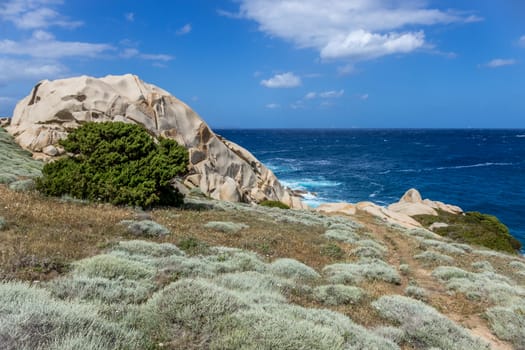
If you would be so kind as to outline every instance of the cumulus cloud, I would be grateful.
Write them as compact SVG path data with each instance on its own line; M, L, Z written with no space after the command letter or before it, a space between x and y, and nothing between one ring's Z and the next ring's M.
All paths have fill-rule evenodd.
M271 78L263 80L259 83L264 86L270 88L291 88L299 86L302 84L301 77L297 76L291 72L287 72L282 74L277 74Z
M312 48L318 51L322 59L337 59L366 60L392 54L408 53L426 46L424 32L418 27L459 22L468 23L483 20L477 16L429 8L425 0L404 1L398 0L288 0L239 0L240 8L237 14L224 11L220 12L223 16L244 18L256 21L259 25L259 30L271 36L280 38L290 42L300 48Z
M6 55L29 56L37 58L51 58L76 57L80 56L85 57L94 57L105 51L112 50L113 47L107 44L103 44L63 41L56 40L52 34L41 30L35 31L30 39L21 41L15 41L7 39L0 40L0 53Z
M267 104L265 107L268 109L276 109L280 108L280 105L275 103L269 103L271 104Z
M1 5L0 6L0 19L6 21L12 22L16 27L23 29L32 29L45 28L55 26L69 28L74 28L82 25L82 21L75 21L71 20L67 17L62 15L53 8L53 5L61 4L63 1L53 0L10 0Z
M192 27L189 23L180 28L176 31L176 34L180 36L188 34L192 31Z
M498 59L494 59L483 65L482 64L483 67L492 68L496 68L513 65L517 64L517 61L514 59L506 59L496 58Z

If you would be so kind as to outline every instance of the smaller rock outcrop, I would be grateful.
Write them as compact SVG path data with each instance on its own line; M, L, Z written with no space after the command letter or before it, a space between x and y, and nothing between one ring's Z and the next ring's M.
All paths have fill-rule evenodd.
M398 202L388 206L388 210L399 213L405 214L412 217L418 215L429 215L438 216L437 210L441 210L453 214L460 214L464 212L460 207L443 203L444 202L434 201L427 199L423 200L418 190L412 188L407 191Z
M337 203L325 203L316 208L316 211L327 214L340 214L352 216L359 214L368 214L388 224L397 225L407 228L417 228L423 226L412 217L419 215L429 215L438 216L438 210L442 210L449 213L456 214L462 214L463 210L459 207L427 199L423 200L419 192L415 189L409 189L403 196L399 202L392 204L387 207L384 207L371 202L360 202L355 204L343 202ZM444 227L442 223L438 223L433 228Z

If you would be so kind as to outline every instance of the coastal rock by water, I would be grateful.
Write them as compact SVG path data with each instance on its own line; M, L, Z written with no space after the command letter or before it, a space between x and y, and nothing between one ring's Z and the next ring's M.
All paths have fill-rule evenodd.
M31 93L17 104L10 124L7 129L22 147L33 152L35 158L48 159L63 153L57 142L67 136L68 132L87 122L94 121L117 121L141 124L151 135L172 138L188 149L190 156L189 174L183 183L190 188L198 187L206 194L216 199L231 201L258 202L265 200L279 200L294 208L304 208L305 206L298 197L280 184L274 174L245 149L215 134L203 120L187 105L166 91L153 85L145 83L136 76L128 74L121 76L107 76L103 78L96 78L85 76L51 81L45 80L40 82L32 89Z
M420 215L429 215L438 216L438 209L455 215L463 213L462 209L456 206L443 203L438 201L434 201L427 199L423 200L418 190L414 189L409 189L402 197L399 202L392 204L387 207L380 206L371 202L360 202L355 204L343 202L337 203L325 203L316 208L316 211L328 214L342 214L352 216L361 213L368 214L385 222L385 223L398 225L407 228L412 228L423 227L420 223L413 218L413 216ZM437 223L430 228L430 230L448 226L446 223Z
M402 213L412 217L418 215L429 215L438 216L437 210L441 210L453 214L460 214L464 212L460 207L443 203L444 202L434 201L427 199L423 200L418 190L411 188L402 197L399 202L389 205L388 209L393 212Z

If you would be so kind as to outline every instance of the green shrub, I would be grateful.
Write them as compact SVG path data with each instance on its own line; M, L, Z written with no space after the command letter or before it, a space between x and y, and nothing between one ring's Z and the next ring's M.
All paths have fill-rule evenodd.
M105 122L103 123L87 123L71 132L66 139L61 141L61 145L74 156L60 159L44 166L42 178L37 179L36 188L47 195L60 196L67 194L76 198L107 202L117 205L128 205L146 207L157 205L182 205L182 195L169 183L174 177L185 173L188 161L187 151L173 140L160 139L158 143L139 125L116 122Z
M344 258L345 254L344 250L338 245L334 243L327 243L329 244L324 244L321 248L321 255L327 256L336 259L340 259Z
M284 258L275 260L270 266L269 270L276 275L296 280L309 281L318 279L320 276L315 270L308 266L296 260L287 258Z
M225 233L228 233L233 234L239 232L240 230L248 228L249 226L245 224L241 223L226 222L220 221L210 221L204 225L204 227Z
M353 304L357 303L362 299L365 294L364 290L360 288L352 286L340 285L325 285L314 288L313 293L314 298L318 301L324 304L329 305L334 305Z
M204 242L201 241L194 237L188 237L180 240L177 245L178 247L187 253L192 254L201 254L206 252L208 248L208 245Z
M435 232L442 236L444 236L470 244L474 244L484 246L492 249L511 253L515 253L521 249L521 243L511 235L507 227L494 216L475 212L466 212L465 215L455 215L438 210L438 216L424 215L417 216L414 218L424 225L428 226L435 222L443 222L448 224L448 227L435 229Z
M489 345L477 338L472 337L469 332L438 312L433 308L419 301L398 295L382 296L372 304L382 317L400 324L400 328L404 331L412 346L417 349L435 347L444 350L460 350L483 349L490 349Z
M287 205L279 201L271 200L265 200L261 202L260 201L259 205L267 207L285 209L289 209L291 208Z
M170 231L165 227L151 220L144 220L140 221L130 220L124 220L118 223L126 227L128 232L133 235L138 236L152 237L165 236L170 234Z

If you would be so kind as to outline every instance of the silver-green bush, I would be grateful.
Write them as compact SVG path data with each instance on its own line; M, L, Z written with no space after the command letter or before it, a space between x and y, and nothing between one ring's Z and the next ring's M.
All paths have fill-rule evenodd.
M284 258L275 260L269 267L269 271L274 274L287 278L295 280L306 281L311 281L320 278L320 276L315 270L308 266L298 261L293 259Z
M229 233L233 234L238 232L249 227L248 225L242 223L238 223L222 221L210 221L204 225L204 227L225 233Z
M414 256L415 259L422 260L425 262L430 263L453 263L455 258L430 250L427 251L423 252Z
M448 243L433 239L425 239L421 241L420 242L421 247L425 248L431 247L433 248L441 251L448 254L462 254L468 251L461 247L463 245L460 245L452 243ZM469 248L470 250L470 246L466 246Z
M365 294L364 290L360 288L352 286L340 285L325 285L314 288L313 293L314 298L318 301L327 305L333 305L354 304L358 303L362 299Z
M138 240L131 240L129 241L122 241L117 244L113 249L113 250L126 252L130 254L137 254L146 256L157 257L165 257L173 255L181 256L186 254L173 244L165 243L160 244Z
M471 264L472 267L477 270L483 271L494 272L494 269L490 262L486 261L479 261Z
M82 349L142 349L148 346L141 335L137 332L116 323L110 322L100 317L92 305L58 301L52 299L48 292L20 283L2 283L0 287L0 340L1 348L6 350L33 349L65 349L67 344L77 344L82 341Z
M362 259L356 263L338 264L328 265L323 269L323 273L331 283L338 284L355 284L360 282L364 279L375 280L382 280L390 283L399 284L401 280L400 276L395 268L380 260L376 259Z
M96 301L104 303L140 303L146 301L155 288L154 283L143 281L137 281L125 279L109 279L101 277L90 277L73 275L51 281L46 287L51 293L54 296L61 299L76 299L92 301Z
M35 189L35 183L33 179L26 179L24 180L18 180L10 183L9 185L9 189L19 192L21 192L30 191Z
M470 335L469 332L438 312L433 308L417 300L397 295L392 295L388 296L383 296L371 304L379 313L383 318L399 323L406 336L416 348L424 348L435 347L445 350L459 350L488 349L491 347L481 340Z
M76 262L74 266L77 273L90 277L101 277L109 279L124 279L135 280L152 278L155 274L155 269L143 263L138 262L107 254L102 254Z
M516 349L525 349L525 303L523 302L507 307L492 307L487 310L486 315L489 321L490 327L495 334L501 339L506 340L512 343Z
M359 236L353 231L348 229L334 228L329 228L324 234L325 237L331 239L347 243L355 243L358 239L359 241Z
M154 221L148 220L137 221L133 220L124 220L119 223L126 227L127 231L133 235L137 236L152 237L162 236L169 235L170 231L165 227L159 224Z
M412 298L424 301L428 298L428 292L423 288L422 288L415 286L408 286L405 290L405 295Z

